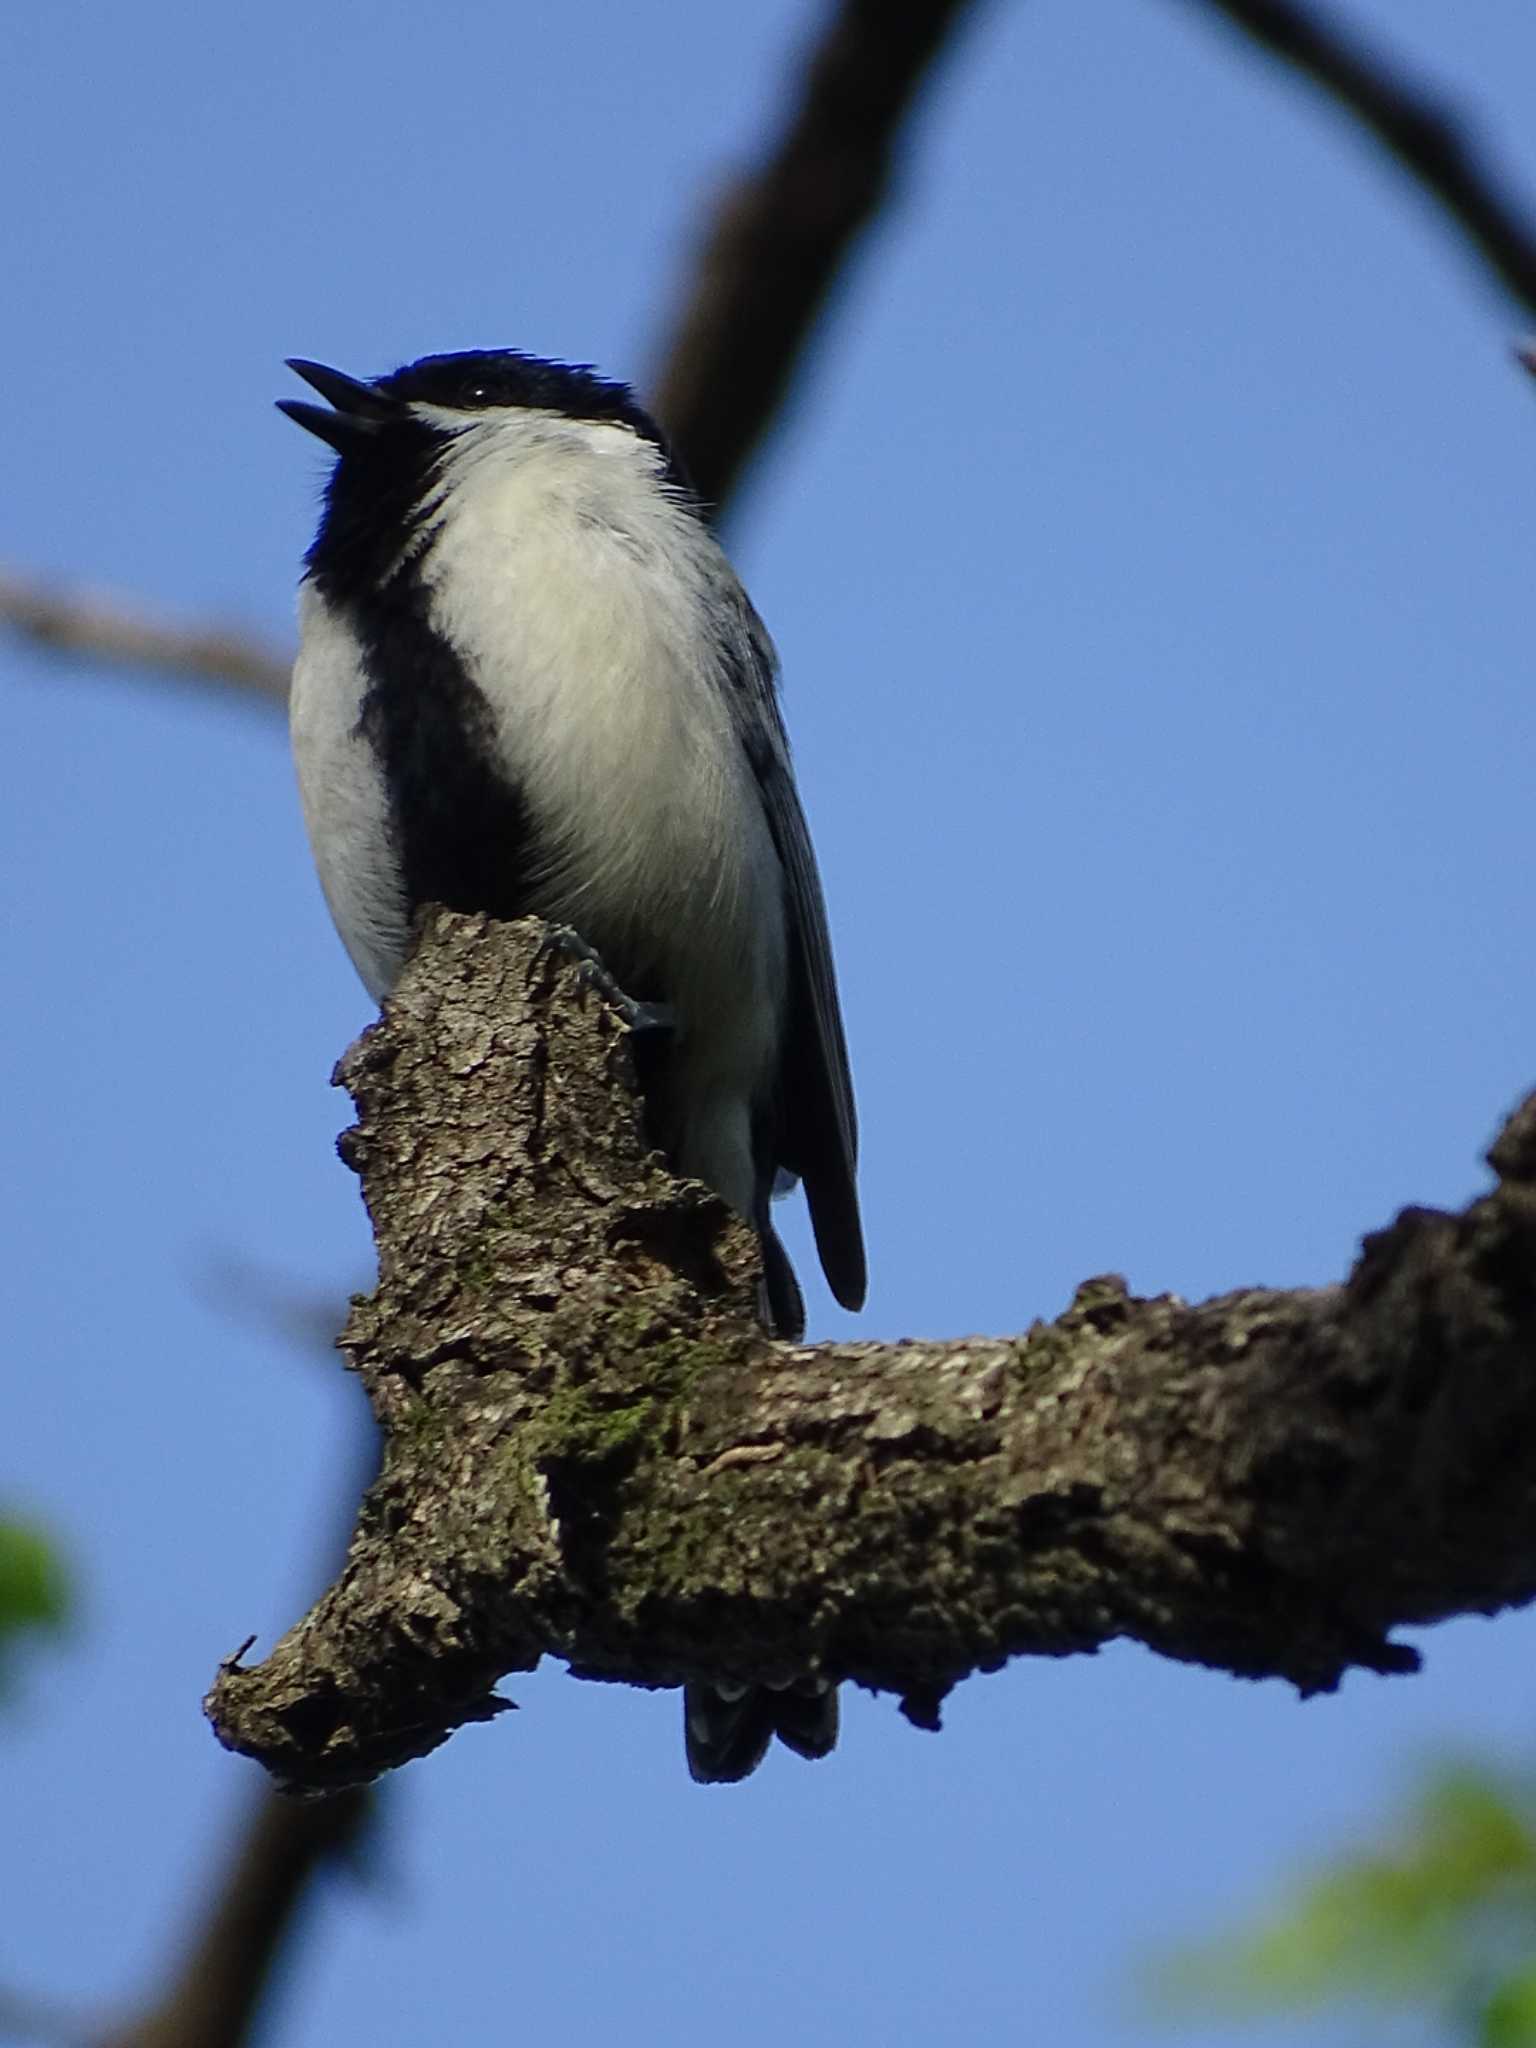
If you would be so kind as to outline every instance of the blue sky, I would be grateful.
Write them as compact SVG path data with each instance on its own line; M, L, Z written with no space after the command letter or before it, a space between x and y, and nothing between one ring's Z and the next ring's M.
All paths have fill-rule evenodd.
M785 658L787 711L831 904L865 1137L871 1302L852 1320L812 1292L813 1331L893 1336L1020 1328L1106 1269L1145 1291L1327 1282L1402 1203L1460 1204L1486 1182L1479 1152L1531 1081L1531 515L1536 496L1536 395L1507 357L1519 323L1421 201L1353 133L1182 0L1039 1L984 10L925 104L894 210L855 263L785 428L749 479L731 542ZM335 1160L331 1062L369 1015L311 877L279 719L255 704L71 665L0 644L10 1161L4 1187L9 1351L0 1501L45 1516L73 1556L82 1598L71 1642L36 1659L0 1734L0 1980L94 2007L141 1992L163 1964L252 1774L213 1745L197 1703L219 1656L292 1620L312 1585L351 1461L352 1389L249 1301L327 1299L363 1282L369 1249L353 1181ZM1158 1662L1138 1649L1017 1666L957 1693L936 1740L861 1695L835 1761L813 1770L782 1756L738 1791L699 1792L684 1777L676 1701L539 1674L509 1687L524 1709L400 1777L372 1884L332 1883L295 1951L270 2036L282 2048L496 2039L694 2043L1146 2041L1125 1974L1136 1956L1256 1905L1285 1871L1370 1827L1419 1757L1445 1744L1527 1754L1536 1628L1521 1615L1429 1631L1422 1679L1355 1678L1323 1702ZM707 191L770 130L812 5L360 6L110 10L63 2L12 26L0 96L14 198L0 226L6 450L0 557L286 639L323 453L270 410L294 352L370 373L431 349L514 344L645 380ZM1475 110L1507 172L1536 195L1536 17L1501 0L1373 0L1350 11ZM1359 2027L1278 2025L1255 2040L1357 2043Z

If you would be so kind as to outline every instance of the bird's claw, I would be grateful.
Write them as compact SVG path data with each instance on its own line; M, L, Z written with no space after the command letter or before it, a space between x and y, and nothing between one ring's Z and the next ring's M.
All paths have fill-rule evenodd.
M548 925L539 951L558 953L577 962L580 981L618 1012L633 1034L670 1034L675 1028L674 1014L670 1006L639 1001L631 997L618 983L598 953L575 928L568 925Z

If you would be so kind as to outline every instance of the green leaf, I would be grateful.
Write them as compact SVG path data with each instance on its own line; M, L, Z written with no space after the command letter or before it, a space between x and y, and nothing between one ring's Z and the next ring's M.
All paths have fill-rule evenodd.
M1345 1857L1304 1885L1267 1921L1177 1958L1161 1974L1162 2002L1177 2011L1203 2008L1250 2014L1366 1997L1380 2004L1414 2004L1461 2016L1456 2032L1468 2037L1467 2018L1475 2014L1476 2039L1499 2048L1536 2048L1536 1972L1504 1976L1509 1954L1527 1946L1527 1930L1536 1925L1536 1793L1529 1781L1466 1765L1439 1769L1426 1780L1392 1843L1364 1855Z
M24 1631L59 1627L65 1618L69 1602L68 1582L54 1548L39 1530L14 1519L0 1521L0 1688L8 1681L16 1638Z
M1504 1981L1487 2000L1480 2018L1479 2048L1536 2048L1536 1962L1532 1962Z

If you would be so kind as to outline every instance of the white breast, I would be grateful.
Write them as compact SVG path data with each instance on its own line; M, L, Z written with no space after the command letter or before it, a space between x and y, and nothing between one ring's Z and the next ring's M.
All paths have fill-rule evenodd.
M539 907L572 923L597 946L657 971L697 1060L720 1068L736 1087L757 1080L776 1053L785 969L783 881L754 778L723 694L713 588L731 574L712 536L660 487L658 451L626 427L515 412L461 432L446 462L430 541L417 566L430 591L430 621L456 651L491 706L503 755L555 857Z

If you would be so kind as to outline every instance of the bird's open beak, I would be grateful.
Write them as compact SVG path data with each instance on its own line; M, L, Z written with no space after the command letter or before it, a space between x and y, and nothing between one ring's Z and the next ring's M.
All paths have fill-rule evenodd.
M344 455L375 434L385 422L400 415L401 402L340 371L305 359L287 359L287 366L322 395L336 410L328 410L301 400L277 400L277 409Z

